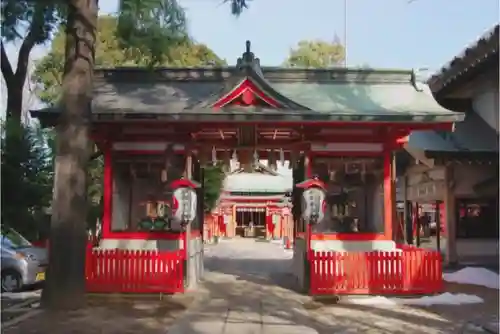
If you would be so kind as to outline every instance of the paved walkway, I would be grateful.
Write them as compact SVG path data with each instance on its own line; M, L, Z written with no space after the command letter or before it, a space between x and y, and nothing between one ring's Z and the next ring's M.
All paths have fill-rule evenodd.
M224 241L217 245L207 248L205 259L206 276L204 286L207 296L206 301L190 311L168 330L168 334L258 334L267 333L271 334L354 333L467 333L460 324L425 310L406 307L375 307L363 305L344 304L330 305L314 302L308 297L292 291L294 280L289 276L292 254L278 245L245 239L231 241Z

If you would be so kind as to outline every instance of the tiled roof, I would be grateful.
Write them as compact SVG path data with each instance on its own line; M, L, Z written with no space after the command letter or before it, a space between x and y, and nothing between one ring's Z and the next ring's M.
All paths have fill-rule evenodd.
M476 152L491 153L498 152L498 136L495 130L488 125L480 116L473 112L466 114L465 120L455 124L456 127L454 132L439 132L431 130L427 131L413 131L409 137L407 147L422 150L429 152Z
M498 24L487 31L471 44L466 47L463 51L442 67L440 71L430 77L428 83L432 91L436 93L460 77L465 73L470 72L473 68L477 68L481 64L485 62L493 56L498 55L499 49L499 26Z
M203 101L212 99L231 78L241 74L236 68L177 69L169 68L146 72L139 69L114 69L97 71L94 87L94 98L92 103L93 117L97 120L122 120L142 118L177 121L181 120L190 121L240 121L253 120L276 121L349 121L444 122L460 121L463 117L462 113L453 112L442 107L416 83L415 74L410 70L348 69L324 69L318 70L271 68L262 68L262 72L267 81L277 93L303 106L308 109L275 109L255 107L239 107L235 106L224 108L224 112L214 113L212 109L207 107L199 107ZM47 111L32 111L34 117L44 112L47 116ZM58 109L52 109L53 113L58 113Z
M270 192L274 193L279 192L287 192L292 190L293 186L293 182L291 178L288 178L281 175L267 175L256 173L240 173L236 174L232 174L227 176L224 182L224 191L229 192Z

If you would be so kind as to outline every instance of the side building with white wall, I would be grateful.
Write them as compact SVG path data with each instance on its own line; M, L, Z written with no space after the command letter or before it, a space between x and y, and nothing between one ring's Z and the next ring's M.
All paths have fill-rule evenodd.
M452 60L427 81L436 100L446 108L466 113L465 121L456 124L453 132L425 131L418 131L411 134L405 146L406 150L413 158L405 173L405 196L415 211L422 205L431 203L442 211L437 220L442 220L440 229L442 250L448 263L465 263L498 264L499 248L498 244L499 230L498 186L499 96L499 25L496 26ZM414 221L419 214L414 212Z

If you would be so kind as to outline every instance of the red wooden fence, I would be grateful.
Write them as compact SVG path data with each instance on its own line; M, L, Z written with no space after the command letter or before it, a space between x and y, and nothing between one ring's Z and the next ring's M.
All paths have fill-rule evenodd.
M87 251L86 268L86 286L88 292L123 293L175 293L184 291L184 279L183 275L184 265L184 253L182 250L176 251L159 251L129 250L109 250L93 249L89 248Z
M415 248L396 252L310 252L309 257L311 268L310 293L314 295L329 294L431 294L440 292L443 288L441 256L438 252Z

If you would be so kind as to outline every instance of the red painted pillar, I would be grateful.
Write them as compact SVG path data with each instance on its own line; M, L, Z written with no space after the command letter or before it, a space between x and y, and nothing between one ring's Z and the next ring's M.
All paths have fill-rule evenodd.
M218 222L220 233L221 238L223 235L225 238L226 234L226 226L224 222L224 219L225 215L223 214L218 216Z
M272 216L269 211L270 210L266 209L266 229L267 233L266 234L266 238L268 239L272 237Z
M111 232L112 216L113 177L112 155L111 148L111 143L107 143L104 149L103 155L104 159L103 182L103 206L102 229L102 237L104 238L108 237Z
M384 235L386 240L392 240L393 236L394 217L395 209L394 211L395 200L394 196L395 192L393 190L394 185L392 181L392 158L391 149L385 148L383 155L383 171L384 179L383 183L384 205Z
M312 163L312 154L311 152L307 152L305 156L305 179L308 180L306 179L312 178L313 174Z

